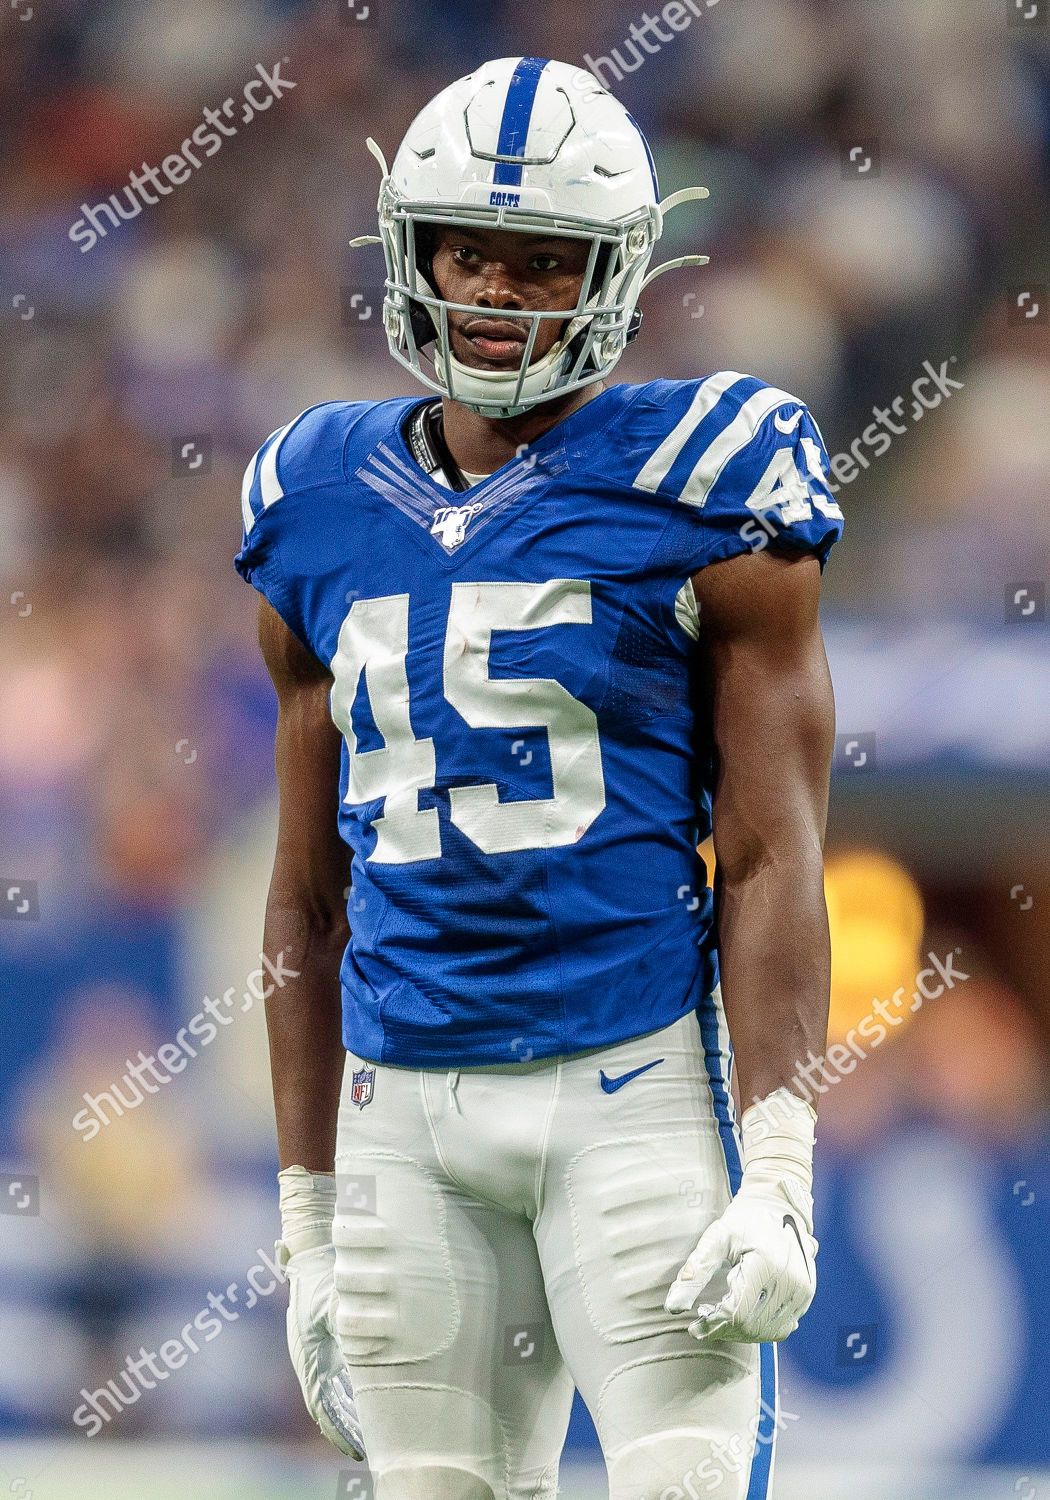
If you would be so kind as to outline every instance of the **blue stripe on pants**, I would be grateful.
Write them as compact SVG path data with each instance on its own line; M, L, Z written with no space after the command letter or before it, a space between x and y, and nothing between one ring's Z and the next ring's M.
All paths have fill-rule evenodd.
M729 1072L721 1050L718 1015L714 996L709 996L699 1005L697 1013L716 1120L723 1148L731 1191L735 1195L741 1185L742 1165L730 1107ZM746 1500L767 1500L772 1467L777 1399L777 1373L775 1344L760 1344L760 1414L750 1478Z

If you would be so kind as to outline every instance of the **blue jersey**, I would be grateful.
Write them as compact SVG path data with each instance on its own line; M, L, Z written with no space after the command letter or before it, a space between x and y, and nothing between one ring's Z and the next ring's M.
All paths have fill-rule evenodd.
M698 624L690 577L707 564L767 545L811 552L823 563L843 524L825 477L827 458L818 429L801 401L754 378L722 371L702 381L659 381L606 388L473 488L452 492L422 471L406 443L403 423L420 398L316 405L269 438L249 465L241 494L245 534L236 565L333 676L332 715L344 738L337 824L353 855L349 942L341 970L346 1046L365 1059L416 1067L511 1063L610 1045L669 1025L703 1001L718 981L712 898L696 845L710 832L713 759L697 650Z

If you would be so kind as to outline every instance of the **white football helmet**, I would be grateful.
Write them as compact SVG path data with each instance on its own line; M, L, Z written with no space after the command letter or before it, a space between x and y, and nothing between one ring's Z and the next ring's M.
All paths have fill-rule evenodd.
M505 418L606 377L639 327L638 297L645 284L672 267L705 264L708 257L689 255L673 259L646 274L667 210L679 203L708 196L705 188L685 188L661 202L650 148L632 116L589 71L557 61L528 57L493 60L441 91L411 124L390 168L374 139L366 143L383 170L378 205L380 236L361 236L350 244L382 243L386 261L384 324L391 353L428 387L490 417ZM518 369L489 371L470 368L452 355L448 312L478 312L476 307L446 301L437 294L419 225L425 223L589 239L589 256L578 302L569 309L512 313L515 321L529 323ZM545 356L531 363L541 320L556 319L566 324L559 340ZM434 344L425 370L423 350Z

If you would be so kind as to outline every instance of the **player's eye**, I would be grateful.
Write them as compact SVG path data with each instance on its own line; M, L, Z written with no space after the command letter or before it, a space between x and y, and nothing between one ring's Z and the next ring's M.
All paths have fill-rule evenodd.
M538 271L547 272L557 269L560 264L560 258L552 254L540 254L533 257L531 263L532 268Z
M455 263L463 265L475 265L480 258L480 252L473 247L464 245L454 246L452 253Z

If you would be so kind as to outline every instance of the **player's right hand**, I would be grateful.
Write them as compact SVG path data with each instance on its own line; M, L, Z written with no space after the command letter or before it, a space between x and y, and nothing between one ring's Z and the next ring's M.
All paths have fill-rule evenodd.
M332 1244L288 1256L284 1263L290 1291L287 1325L288 1346L307 1409L326 1438L345 1455L359 1461L365 1457L362 1433L353 1397L348 1371L333 1330L335 1292L334 1275L335 1251ZM278 1256L287 1255L287 1248L278 1242Z
M337 1297L335 1285L335 1250L332 1237L336 1197L336 1179L332 1173L311 1173L299 1165L278 1173L283 1238L276 1245L277 1260L287 1277L290 1292L287 1325L288 1347L307 1409L325 1437L344 1455L359 1461L365 1457L361 1428L354 1402L348 1370L335 1333Z

